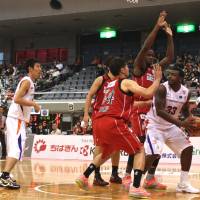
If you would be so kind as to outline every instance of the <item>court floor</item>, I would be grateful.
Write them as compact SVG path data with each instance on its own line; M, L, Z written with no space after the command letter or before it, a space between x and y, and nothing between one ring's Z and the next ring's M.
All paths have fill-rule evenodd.
M89 163L85 161L59 160L25 159L22 163L21 161L12 173L17 180L21 185L21 189L17 191L0 188L0 200L34 200L32 199L45 200L49 199L58 200L68 199L71 200L106 200L115 199L120 200L135 199L129 197L127 192L122 189L121 185L112 184L106 187L93 187L88 191L81 191L74 183L75 178L79 176L86 168ZM179 178L180 167L175 164L170 164L166 165L160 164L157 170L157 176L160 181L168 185L167 191L151 191L151 200L200 200L200 195L195 194L177 193L174 191ZM191 169L190 176L191 183L196 187L200 188L200 165L193 165ZM111 163L107 162L101 167L102 175L107 181L109 179L111 171ZM126 163L121 162L119 172L122 177ZM2 169L5 161L0 161L0 168ZM90 180L92 183L93 177L91 176Z

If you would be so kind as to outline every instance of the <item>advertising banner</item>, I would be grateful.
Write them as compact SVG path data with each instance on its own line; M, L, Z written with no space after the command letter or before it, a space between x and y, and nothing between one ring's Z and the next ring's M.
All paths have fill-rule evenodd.
M90 136L81 136L73 135L69 136L63 135L35 135L33 144L32 153L32 158L58 159L84 160L86 161L88 160L92 160L93 158L94 147L93 142L93 137L89 135ZM162 154L162 158L159 163L179 163L180 161L178 157L166 146L165 146ZM200 137L191 137L190 140L194 147L193 156L193 164L200 164ZM127 153L121 150L121 154L120 161L127 161L128 157Z

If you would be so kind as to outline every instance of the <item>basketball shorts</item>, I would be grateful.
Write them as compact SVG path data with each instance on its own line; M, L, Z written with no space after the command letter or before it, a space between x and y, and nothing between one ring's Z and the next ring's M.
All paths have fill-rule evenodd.
M6 127L7 145L7 155L8 157L15 158L19 160L22 160L22 156L24 151L25 145L26 135L25 126L25 122L19 119L11 118L12 117L7 117L6 122Z
M107 116L100 118L97 120L95 120L94 129L93 128L96 138L96 144L97 146L101 146L103 149L103 156L101 157L105 158L110 155L114 152L116 151L123 150L129 154L134 154L138 152L142 148L143 144L142 145L136 135L132 133L127 124L121 119L117 119L110 117L105 117Z
M178 156L180 157L182 151L186 148L192 145L189 139L181 129L176 126L174 126L172 127L164 130L160 130L157 128L151 127L147 129L146 141L145 141L144 145L146 154L150 154L150 155L154 154L158 154L161 155L165 144Z

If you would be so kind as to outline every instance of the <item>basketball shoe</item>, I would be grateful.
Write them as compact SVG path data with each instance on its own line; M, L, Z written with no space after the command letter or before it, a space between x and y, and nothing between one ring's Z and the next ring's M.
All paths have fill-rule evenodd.
M6 178L2 178L1 176L0 181L0 187L5 187L9 189L19 189L20 187L20 185L16 183L16 180L13 180L10 176Z
M103 180L104 179L100 176L102 175L98 175L94 177L93 185L98 186L105 186L109 185L109 183Z
M129 196L131 197L144 199L148 199L149 198L151 194L149 193L143 188L142 187L136 188L132 186L131 186L129 190Z
M131 175L125 175L122 180L122 184L123 188L127 191L129 191L129 188L132 181Z
M89 188L88 178L87 178L83 175L80 176L80 177L75 180L76 185L80 188L84 190L88 190Z
M200 190L196 188L193 187L190 183L186 182L184 183L178 183L176 190L178 192L182 192L191 193L195 194L200 193Z
M143 185L144 188L147 189L153 189L162 190L166 190L167 188L167 186L158 182L158 180L154 177L149 180L145 179Z
M110 183L122 184L122 178L119 177L117 173L116 175L111 175L110 179Z

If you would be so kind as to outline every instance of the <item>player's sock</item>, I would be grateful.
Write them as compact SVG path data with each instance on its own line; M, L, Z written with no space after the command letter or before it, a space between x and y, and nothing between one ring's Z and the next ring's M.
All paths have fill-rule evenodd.
M95 171L96 167L92 162L85 171L84 173L83 173L86 178L88 178L93 171Z

